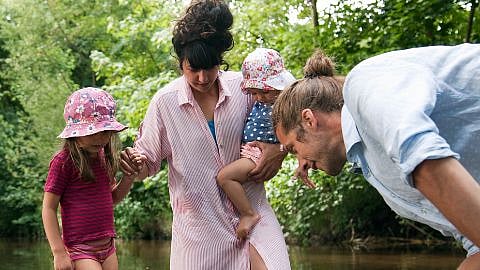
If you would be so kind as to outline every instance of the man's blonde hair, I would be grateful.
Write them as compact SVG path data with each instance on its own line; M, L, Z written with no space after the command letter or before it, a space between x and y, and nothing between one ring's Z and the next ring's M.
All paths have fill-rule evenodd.
M343 100L342 91L344 76L334 76L334 62L319 49L308 59L304 69L304 78L296 81L281 93L277 99L273 107L272 116L273 125L275 129L280 125L287 135L291 130L296 129L298 140L302 140L304 131L301 125L301 112L305 109L310 109L314 111L327 112L331 112L340 111L343 105Z

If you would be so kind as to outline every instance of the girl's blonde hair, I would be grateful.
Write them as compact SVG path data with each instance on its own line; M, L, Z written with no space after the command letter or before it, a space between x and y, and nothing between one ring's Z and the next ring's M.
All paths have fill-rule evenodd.
M331 112L340 111L343 105L342 86L343 88L344 76L334 76L335 68L334 61L324 54L321 50L317 50L313 54L307 61L304 67L304 78L296 81L286 89L281 92L273 106L272 117L273 125L275 130L279 124L287 135L294 128L297 132L297 140L303 140L304 129L301 125L301 112L305 109L309 109L322 112Z
M70 138L64 139L63 145L63 149L68 150L70 156L75 166L79 171L80 176L87 182L95 182L95 177L91 168L90 164L90 160L87 154L84 150L79 147L76 141L76 137L72 137ZM107 171L110 181L113 181L116 173L119 169L119 163L120 141L119 137L117 133L113 133L111 137L110 142L103 148L104 154L99 156L100 161Z

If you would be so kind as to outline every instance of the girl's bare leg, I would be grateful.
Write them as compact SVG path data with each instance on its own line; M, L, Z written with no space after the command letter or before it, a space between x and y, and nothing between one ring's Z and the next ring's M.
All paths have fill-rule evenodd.
M248 235L251 229L258 221L260 217L252 207L241 184L248 181L248 174L256 165L252 160L245 158L241 158L231 163L222 169L217 176L217 181L220 187L224 190L228 197L239 212L240 214L240 221L236 233L238 238L245 239Z
M75 270L102 270L102 265L98 262L94 260L90 259L81 259L79 260L75 260L74 262Z
M103 262L102 267L103 270L118 270L118 259L116 253L114 253L111 255Z

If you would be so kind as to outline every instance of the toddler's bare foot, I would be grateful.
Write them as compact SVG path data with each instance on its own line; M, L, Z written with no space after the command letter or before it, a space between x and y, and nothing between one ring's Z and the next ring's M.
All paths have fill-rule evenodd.
M236 231L237 237L240 239L246 239L250 231L256 224L259 220L260 219L260 215L256 214L250 215L245 215L240 217L240 219L238 227Z

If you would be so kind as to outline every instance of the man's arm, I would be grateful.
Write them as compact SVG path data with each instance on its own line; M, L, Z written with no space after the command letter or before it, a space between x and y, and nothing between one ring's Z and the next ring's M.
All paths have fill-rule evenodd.
M449 221L465 236L477 246L480 246L480 186L464 167L455 158L449 158L426 160L419 164L413 172L414 183L417 189L436 206Z

